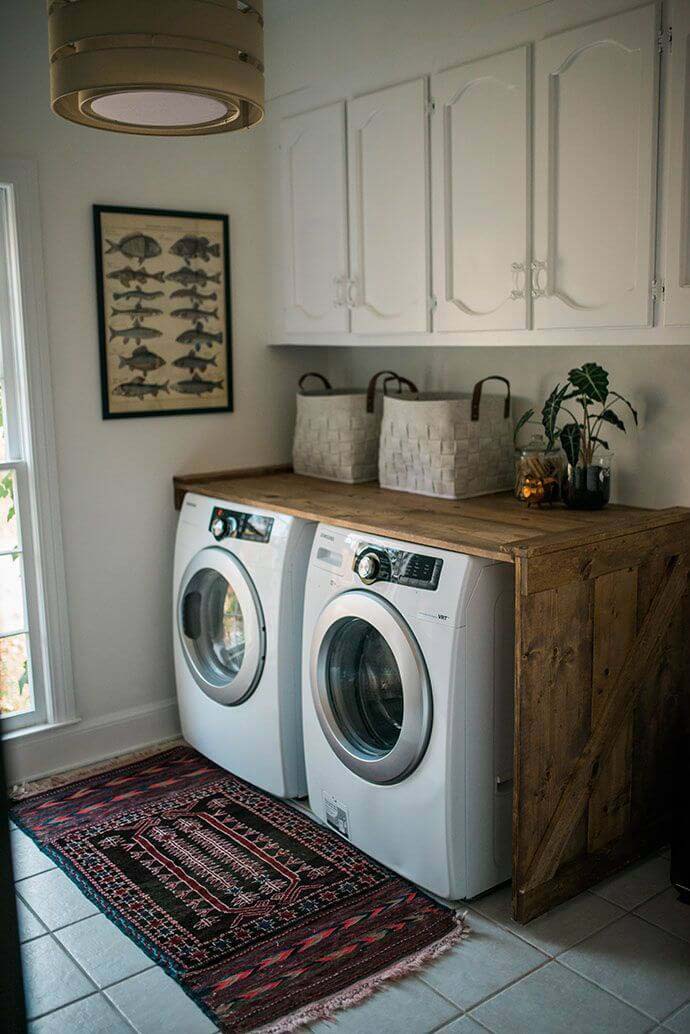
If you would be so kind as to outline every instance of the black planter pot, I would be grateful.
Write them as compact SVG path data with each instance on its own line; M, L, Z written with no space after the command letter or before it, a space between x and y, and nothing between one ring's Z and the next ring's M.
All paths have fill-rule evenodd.
M567 506L574 509L595 510L601 509L607 505L610 499L610 485L611 481L610 456L587 465L567 466L563 478L562 490L563 500Z

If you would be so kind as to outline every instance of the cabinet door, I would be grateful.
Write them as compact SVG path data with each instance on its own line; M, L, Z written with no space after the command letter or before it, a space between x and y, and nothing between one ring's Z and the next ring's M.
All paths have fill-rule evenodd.
M431 92L435 105L432 128L433 289L438 303L434 315L434 331L525 329L528 325L528 293L524 277L528 264L528 196L527 173L528 149L527 101L528 47L469 63L431 78Z
M657 71L658 58L656 5L651 5L543 40L535 48L535 214L534 325L549 328L650 325L652 316L651 288L654 239L653 228L656 159Z
M350 212L352 331L357 334L423 332L428 329L429 297L428 255L428 126L425 79L418 79L358 98L348 103L348 137Z
M666 223L667 247L666 251L664 321L666 325L690 325L690 6L686 3L675 3L673 17L673 41L670 70L670 103L668 141L668 186L666 198Z
M291 333L341 332L349 330L349 313L345 303L346 280L348 272L347 203L345 115L344 103L339 103L284 119L281 128L281 150L284 226L284 263L285 277L284 300L284 329Z

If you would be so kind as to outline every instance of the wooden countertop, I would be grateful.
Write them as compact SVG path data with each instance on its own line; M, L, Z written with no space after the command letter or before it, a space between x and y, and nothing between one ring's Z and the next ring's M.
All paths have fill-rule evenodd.
M186 491L247 505L271 509L299 517L443 549L511 562L518 556L531 557L687 520L690 510L682 507L654 510L612 505L599 512L573 511L562 506L529 509L507 492L454 501L381 489L376 483L353 485L300 476L292 473L289 467L267 467L242 470L175 476L175 505L179 509Z

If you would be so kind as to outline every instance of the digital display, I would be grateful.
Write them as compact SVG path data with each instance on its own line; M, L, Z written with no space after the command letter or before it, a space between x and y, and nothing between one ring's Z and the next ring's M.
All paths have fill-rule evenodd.
M358 558L365 553L374 554L378 559L379 566L376 576L376 581L386 581L414 588L434 591L438 588L443 562L441 558L426 555L414 554L394 549L362 544L355 559L355 571Z
M255 515L246 515L244 526L241 537L249 540L265 542L269 541L273 523L273 518Z

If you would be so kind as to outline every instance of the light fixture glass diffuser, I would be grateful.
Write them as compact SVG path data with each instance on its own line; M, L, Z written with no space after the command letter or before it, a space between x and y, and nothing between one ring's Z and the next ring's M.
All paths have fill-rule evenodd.
M262 0L57 0L48 0L51 71L51 102L54 112L71 121L111 131L156 135L194 135L231 131L251 126L262 120L264 107Z

